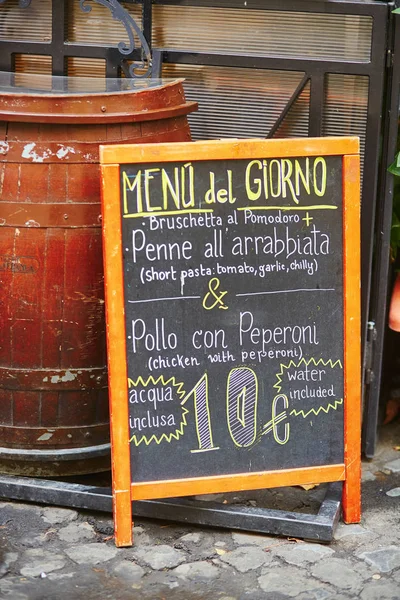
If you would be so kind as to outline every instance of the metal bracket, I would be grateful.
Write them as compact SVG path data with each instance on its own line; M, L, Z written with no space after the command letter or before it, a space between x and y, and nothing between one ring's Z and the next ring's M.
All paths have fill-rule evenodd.
M119 42L118 47L119 52L125 57L122 60L122 67L127 76L134 78L146 78L150 76L152 71L152 67L151 52L147 41L142 31L128 11L122 6L118 0L91 0L94 2L109 9L114 20L119 21L124 27L128 35L129 43L123 41ZM133 63L126 68L126 58L136 49L135 40L136 36L140 42L142 59L140 64ZM92 11L92 6L88 4L89 0L80 0L80 7L83 12L88 13ZM145 71L138 74L135 70Z
M201 526L219 527L314 540L325 542L331 541L341 512L341 504L342 482L330 483L317 515L234 505L225 505L214 502L206 502L188 498L177 498L158 500L136 501L132 503L133 516L190 523ZM67 482L0 475L0 498L107 512L112 512L112 492L110 488L91 486Z
M364 376L365 380L364 383L369 386L374 379L374 373L372 368L373 360L374 343L377 338L377 330L374 321L369 321L367 325L367 336L365 348L365 357Z

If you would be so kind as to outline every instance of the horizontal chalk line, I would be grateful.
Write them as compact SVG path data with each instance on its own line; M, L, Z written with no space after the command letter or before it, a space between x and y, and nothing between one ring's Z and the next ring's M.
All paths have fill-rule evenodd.
M265 291L261 292L249 293L236 294L237 297L247 296L260 295L274 294L283 293L304 292L325 291L335 291L335 288L303 288L301 289L285 290Z
M180 296L178 297L172 297L160 298L148 299L132 301L133 300L128 300L129 303L143 303L161 301L181 300L186 299L199 299L202 297L200 296Z

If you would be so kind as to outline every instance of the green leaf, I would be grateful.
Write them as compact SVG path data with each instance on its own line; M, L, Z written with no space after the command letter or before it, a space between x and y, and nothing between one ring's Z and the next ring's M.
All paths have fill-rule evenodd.
M399 152L395 155L395 159L392 164L388 167L388 171L394 175L399 176L400 176L400 152Z

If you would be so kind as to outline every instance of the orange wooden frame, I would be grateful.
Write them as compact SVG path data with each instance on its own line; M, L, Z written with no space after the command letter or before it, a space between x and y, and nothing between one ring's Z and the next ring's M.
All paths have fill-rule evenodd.
M337 137L273 140L230 140L139 145L116 145L100 147L102 182L102 202L108 356L111 424L113 495L116 546L132 546L132 500L222 492L335 481L344 481L343 510L345 523L354 523L360 521L361 501L361 358L360 335L360 166L358 138ZM253 473L233 474L177 480L131 483L130 468L129 428L123 285L123 272L121 238L120 165L140 163L237 159L324 156L338 155L343 157L343 234L344 316L344 463L340 464Z

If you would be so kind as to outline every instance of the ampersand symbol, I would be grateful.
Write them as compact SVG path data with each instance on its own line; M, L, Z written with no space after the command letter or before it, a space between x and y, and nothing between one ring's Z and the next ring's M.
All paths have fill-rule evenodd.
M208 310L212 310L214 308L218 305L218 308L226 310L229 307L222 302L222 298L227 294L227 291L220 292L216 293L220 285L220 281L217 277L210 279L208 286L209 290L204 297L202 305L204 309ZM212 301L213 297L215 300L212 305L207 304L209 299Z

